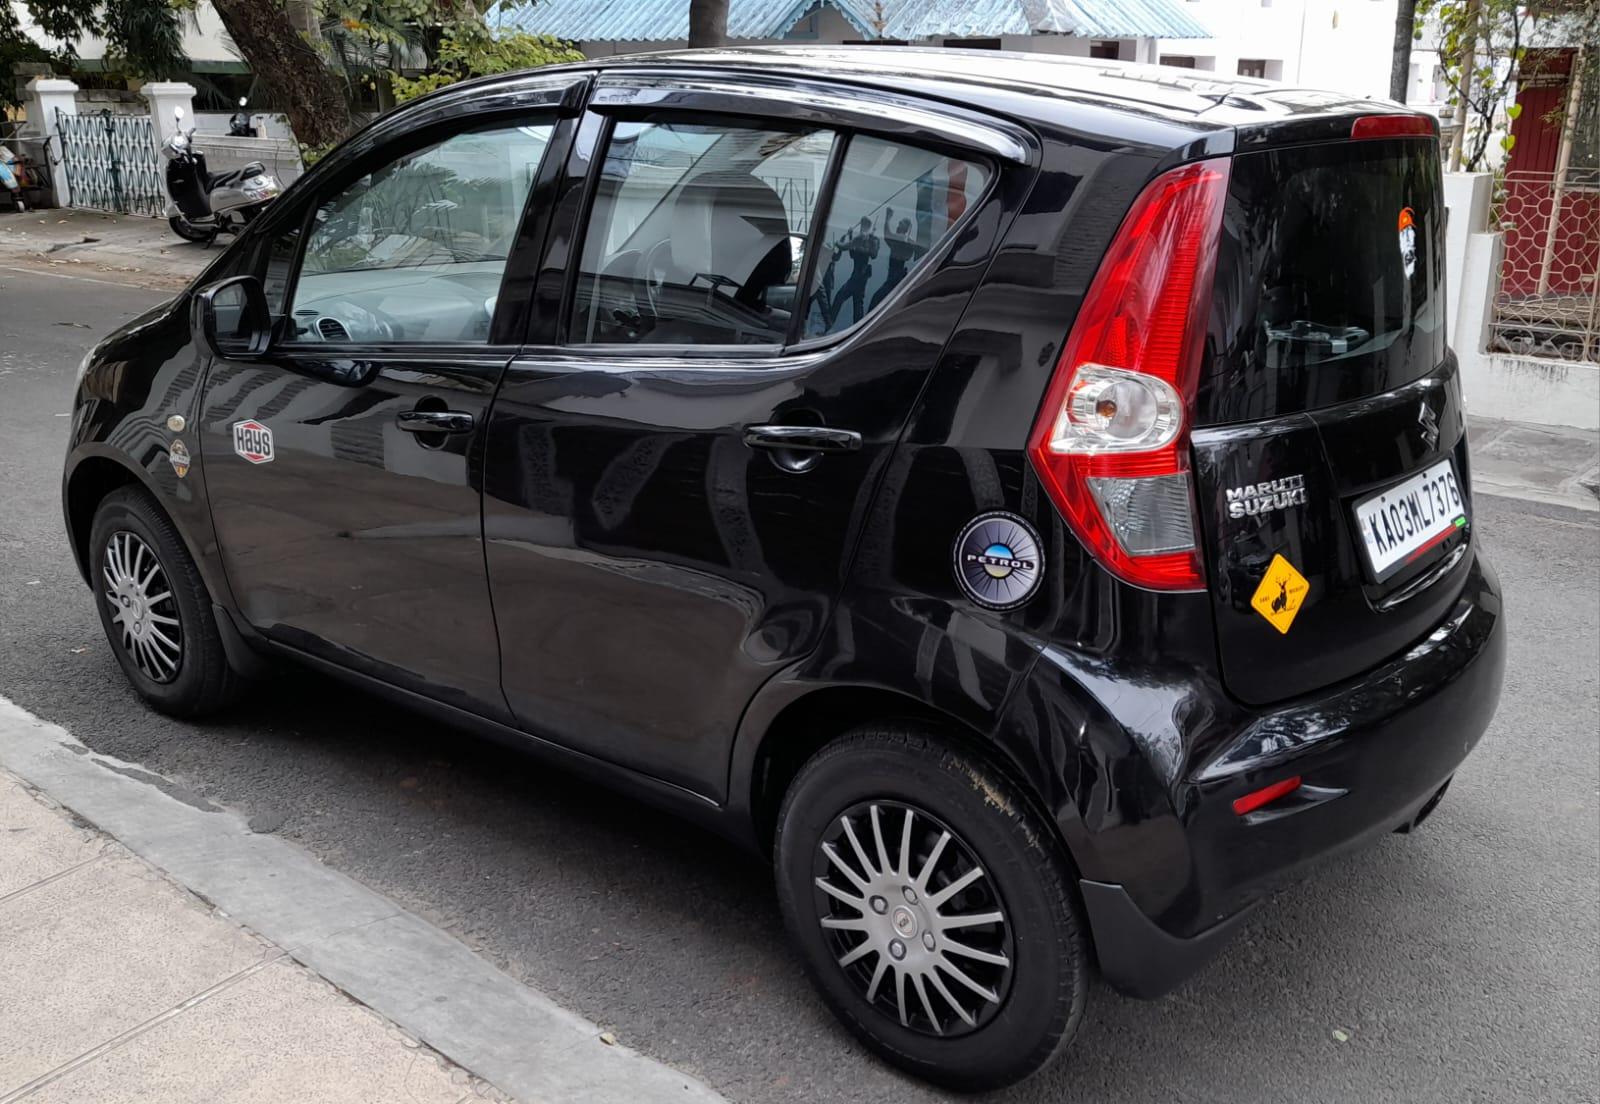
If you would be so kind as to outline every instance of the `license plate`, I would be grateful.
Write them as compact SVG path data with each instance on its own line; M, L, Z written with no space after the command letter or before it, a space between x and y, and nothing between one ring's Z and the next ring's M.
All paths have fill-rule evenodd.
M1375 579L1382 581L1418 559L1468 525L1465 497L1461 493L1451 461L1444 460L1356 505L1357 524Z

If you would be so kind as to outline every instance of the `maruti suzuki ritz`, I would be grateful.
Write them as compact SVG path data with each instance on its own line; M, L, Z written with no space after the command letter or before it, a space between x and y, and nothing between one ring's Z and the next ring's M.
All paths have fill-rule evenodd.
M1444 222L1435 121L1381 101L1097 60L901 48L768 48L613 59L462 83L382 116L308 171L183 293L100 342L83 361L62 488L70 540L120 666L155 709L188 717L223 706L248 679L295 677L268 658L285 656L667 806L773 858L780 909L825 1002L873 1051L926 1079L972 1090L1016 1081L1063 1049L1082 1019L1092 970L1136 996L1166 993L1222 946L1251 907L1323 856L1417 824L1433 809L1496 709L1506 646L1501 597L1476 535L1460 380L1445 339Z

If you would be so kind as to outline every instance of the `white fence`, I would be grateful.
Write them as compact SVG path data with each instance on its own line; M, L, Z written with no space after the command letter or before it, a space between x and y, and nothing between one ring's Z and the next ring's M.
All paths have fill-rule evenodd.
M145 106L141 113L103 111L90 114L77 86L69 80L41 77L28 81L27 125L31 139L42 143L47 155L51 188L57 205L87 207L159 216L165 204L163 169L158 147L179 126L173 109L182 107L185 124L197 127L196 142L213 172L230 170L258 160L286 185L303 173L297 145L271 115L254 116L266 137L238 138L211 132L213 112L197 120L193 111L194 87L182 82L151 82L139 91ZM219 129L226 131L225 115Z
M303 174L298 145L293 140L280 138L250 138L208 134L196 132L195 149L204 154L209 171L218 172L238 168L253 161L259 161L285 186Z

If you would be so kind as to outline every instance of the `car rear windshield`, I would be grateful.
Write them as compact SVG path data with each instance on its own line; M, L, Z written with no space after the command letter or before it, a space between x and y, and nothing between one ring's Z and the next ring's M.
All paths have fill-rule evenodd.
M1233 162L1214 292L1212 322L1197 406L1201 424L1260 419L1352 400L1410 382L1434 370L1445 354L1443 205L1437 145L1430 140L1351 141L1238 155Z

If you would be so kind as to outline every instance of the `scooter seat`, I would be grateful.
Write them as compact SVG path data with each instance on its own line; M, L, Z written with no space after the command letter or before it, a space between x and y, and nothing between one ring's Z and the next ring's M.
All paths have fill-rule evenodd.
M238 169L208 174L208 190L214 190L220 187L236 187L245 180L265 173L264 165L259 162L252 162Z

